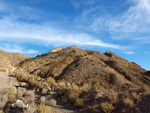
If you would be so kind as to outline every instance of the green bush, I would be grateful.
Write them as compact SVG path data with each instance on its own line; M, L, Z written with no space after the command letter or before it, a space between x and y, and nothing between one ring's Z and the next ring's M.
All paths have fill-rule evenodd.
M111 113L114 109L113 105L107 102L102 102L101 105L102 110L106 113Z

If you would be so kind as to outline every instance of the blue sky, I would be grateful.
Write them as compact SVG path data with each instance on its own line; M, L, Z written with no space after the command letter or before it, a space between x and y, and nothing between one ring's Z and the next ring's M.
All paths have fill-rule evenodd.
M103 53L106 51L111 51L124 58L132 62L135 62L140 65L144 68L148 70L150 69L150 29L150 0L0 0L0 49L10 52L18 52L26 55L33 56L47 52L57 47L62 47L64 48L73 45L83 49L94 50L99 51Z

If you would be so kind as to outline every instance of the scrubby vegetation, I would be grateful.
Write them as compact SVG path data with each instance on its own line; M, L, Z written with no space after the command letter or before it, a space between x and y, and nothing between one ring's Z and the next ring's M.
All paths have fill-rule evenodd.
M111 110L115 110L114 109L113 105L107 102L102 102L101 105L102 110L106 113L111 113L113 111Z
M19 83L20 83L18 87L25 88L18 92L13 97L13 90L11 89L4 90L4 93L8 93L10 101L19 99L25 103L34 103L36 107L34 108L40 113L45 113L50 112L47 106L54 106L58 104L67 104L67 106L75 107L78 112L97 113L133 113L131 112L140 113L144 112L148 113L150 105L148 104L150 96L149 87L150 89L150 76L147 71L143 69L138 65L134 63L128 61L118 56L111 52L107 52L103 54L99 52L93 51L83 50L73 46L65 49L61 49L58 51L50 52L33 58L27 59L22 62L18 66L19 68L14 71L11 75L17 79ZM23 94L21 92L22 90L26 90ZM141 107L144 103L145 107Z
M38 106L38 113L50 113L50 108L44 104L43 103L39 103L41 104Z
M0 72L7 72L7 69L0 68Z

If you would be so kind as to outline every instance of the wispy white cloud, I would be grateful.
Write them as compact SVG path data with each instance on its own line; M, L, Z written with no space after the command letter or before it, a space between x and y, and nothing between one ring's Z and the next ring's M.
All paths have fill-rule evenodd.
M122 53L130 55L134 54L134 52L130 51L123 51Z
M28 54L35 54L40 53L36 50L32 50L32 49L27 50L22 48L21 46L12 44L1 44L4 46L0 46L0 50L1 49L7 52L15 53Z
M7 10L7 4L4 4L5 8L6 7L5 11L10 13L7 14L9 15L3 15L1 19L0 20L0 41L11 40L9 41L17 42L21 41L31 43L35 43L47 46L51 45L56 46L60 46L64 45L67 46L72 45L89 46L93 46L106 48L124 50L128 48L127 46L121 45L103 41L100 37L95 37L86 32L70 32L69 29L55 28L54 23L53 25L49 22L33 23L21 21L17 21L20 19L24 19L35 20L40 18L39 13L40 15L40 12L34 8L30 7L24 5L17 8L8 8ZM88 23L89 27L95 31L99 31L99 27L102 31L105 26L107 18L106 16L103 17L98 15L101 13L96 10L101 10L97 7L90 6L90 9L84 9L80 16L79 17L79 21L81 21L81 16L83 20L82 22L87 18L85 22ZM38 53L38 51L34 50L27 50L21 47L13 47L15 48L7 47L4 48L0 47L3 49L10 52L19 52L25 54L29 54ZM95 4L98 0L84 0L79 4L76 2L73 4L77 7L80 7L77 5L89 5ZM108 23L107 22L107 27L111 26L111 22L115 22L113 19L112 21ZM84 26L84 30L85 29L89 28L86 26ZM81 25L80 22L79 25Z
M150 29L150 1L148 0L129 0L123 5L128 5L129 7L121 12L121 13L114 15L116 14L110 14L109 12L105 12L103 13L104 8L99 4L97 4L93 6L87 8L82 11L81 15L78 16L76 20L78 20L77 23L79 23L78 27L81 28L90 29L91 31L100 33L103 32L108 32L110 33L112 37L111 38L119 40L122 39L131 40L131 39L135 40L137 37L136 35L140 33L149 33ZM149 38L150 40L150 37L146 37ZM144 39L143 40L144 42Z
M111 31L118 32L118 31L125 32L148 32L150 29L149 24L150 26L150 1L148 0L131 0L130 3L132 2L132 6L126 11L120 15L118 15L115 17L107 21L107 25Z
M22 22L18 21L19 18L23 18L26 17L26 12L30 13L30 9L32 15L33 14L32 11L36 13L36 11L35 11L29 7L23 6L20 9L24 11L23 15L20 15L20 12L18 17L17 13L15 16L15 13L10 13L10 15L3 16L1 20L0 18L0 40L9 40L7 39L18 41L26 41L31 43L38 42L39 42L44 45L58 45L56 46L63 45L85 45L102 47L109 48L117 49L121 49L125 48L121 46L116 44L107 43L90 35L90 34L82 32L78 33L79 32L70 32L66 30L61 29L52 27L52 25L51 24L46 22L44 23L39 24L37 23L34 24ZM34 15L30 18L32 19L37 16L35 16ZM27 15L31 15L30 14L27 14ZM24 17L19 17L22 16Z
M82 6L83 5L85 5L90 6L96 4L94 3L98 3L96 2L101 0L71 0L72 5L76 8L78 8Z

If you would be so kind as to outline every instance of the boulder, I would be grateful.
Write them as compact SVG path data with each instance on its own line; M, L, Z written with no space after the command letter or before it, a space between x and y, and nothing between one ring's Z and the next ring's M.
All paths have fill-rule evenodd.
M18 87L18 93L20 96L24 96L22 95L25 94L27 90L25 89L27 88Z
M22 100L18 100L14 102L11 106L15 108L21 108L26 109L28 106L25 104L24 103Z
M46 104L49 106L56 106L57 102L55 99L49 99L51 100L46 100Z
M50 96L42 96L40 99L41 102L49 106L55 106L57 103L57 101Z
M34 92L29 90L28 92L27 90L26 96L28 96L28 97L32 103L33 102L34 102L35 97L35 93Z
M42 95L45 95L48 91L48 89L44 88L42 90Z

